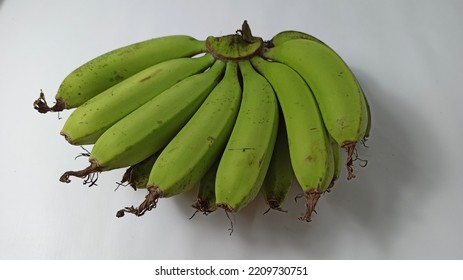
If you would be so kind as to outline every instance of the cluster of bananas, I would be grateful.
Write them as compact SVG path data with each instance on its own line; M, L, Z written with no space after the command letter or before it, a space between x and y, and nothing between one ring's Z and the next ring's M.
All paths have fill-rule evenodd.
M35 109L42 113L76 108L66 121L61 133L70 144L77 145L93 145L89 158L90 166L78 171L68 171L61 176L60 181L68 183L72 175L88 182L101 172L121 168L128 168L121 181L137 189L144 188L149 192L138 207L126 207L116 213L119 218L130 212L139 216L156 207L159 198L173 197L197 186L198 196L192 207L206 214L221 208L228 212L238 212L262 193L270 208L280 210L294 179L298 182L306 201L306 211L299 219L309 221L320 196L331 188L341 173L342 150L347 150L346 163L349 179L354 177L352 163L355 158L356 145L368 136L370 128L370 116L369 107L357 79L343 60L328 46L313 36L298 31L285 31L275 35L269 42L253 36L246 21L236 34L219 37L209 36L205 41L182 35L156 38L113 50L86 63L68 75L59 88L54 106L48 106L43 94L34 103Z

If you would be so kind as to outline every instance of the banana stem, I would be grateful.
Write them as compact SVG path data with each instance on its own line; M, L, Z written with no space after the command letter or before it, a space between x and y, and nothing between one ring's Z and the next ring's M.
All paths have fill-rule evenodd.
M124 216L126 212L129 213L133 214L137 216L141 216L145 214L147 211L151 211L152 209L156 208L158 200L158 199L162 197L161 191L160 191L158 187L155 186L147 187L148 193L145 197L145 200L140 204L138 208L133 207L135 206L125 207L126 208L120 210L116 213L116 217L120 218Z
M66 107L65 103L60 99L56 100L55 106L49 107L46 101L45 96L42 90L41 89L40 94L38 99L34 101L33 105L36 110L40 113L47 113L51 111L54 112L58 112L63 111Z
M69 178L72 176L81 178L85 178L84 183L85 184L90 183L90 187L91 186L95 185L98 178L97 172L98 173L102 171L102 169L95 161L91 161L89 166L86 168L82 170L76 171L68 171L63 174L60 178L59 180L62 182L66 183L70 183L71 181Z
M256 39L252 34L249 24L248 25L247 20L244 20L243 24L241 29L237 30L237 33L242 36L243 40L249 43L252 43L256 41Z

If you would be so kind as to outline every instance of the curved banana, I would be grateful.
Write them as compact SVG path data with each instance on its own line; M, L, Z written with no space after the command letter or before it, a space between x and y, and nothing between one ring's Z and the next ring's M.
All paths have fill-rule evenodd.
M52 108L48 107L42 92L40 98L34 102L34 108L41 113L45 113L51 111L61 111L65 109L75 108L107 89L124 80L138 72L146 68L161 62L177 58L186 57L190 57L206 51L205 42L198 40L190 36L180 35L174 35L151 39L119 48L101 55L87 62L70 73L62 82L55 97L56 103Z
M272 88L265 78L255 71L249 61L244 61L239 63L243 81L243 96L237 119L219 165L216 177L216 202L219 207L223 208L228 212L237 212L244 207L255 198L260 189L269 165L276 139L278 124L278 104Z
M348 157L352 156L357 142L361 140L364 136L366 131L368 120L368 114L365 100L356 78L345 62L330 48L315 41L302 39L294 39L286 42L279 46L267 49L263 53L264 57L286 64L298 72L304 79L310 87L318 103L324 123L331 136L335 139L337 143L347 151Z
M216 175L220 158L214 163L214 164L200 180L198 192L196 201L191 205L197 212L201 212L205 215L215 211L217 207L215 195L215 185Z
M291 40L300 39L310 40L318 42L324 44L322 41L314 36L298 31L290 30L286 30L288 31L283 31L279 33L272 37L273 38L264 45L269 48L281 45L286 42Z
M286 42L292 40L298 39L302 39L314 41L323 44L328 47L325 43L316 37L299 31L289 30L287 31L283 31L275 35L270 41L266 42L266 46L270 48L281 45ZM366 102L368 117L368 122L365 135L364 137L368 139L371 127L371 114L368 101L365 96L362 88L361 90ZM357 81L359 87L361 88L360 83L359 85L358 80L353 73L352 74Z
M281 206L285 200L293 182L294 176L293 168L291 162L286 127L282 113L280 112L277 138L270 163L263 183L261 189L265 202L269 205L269 209L284 211Z
M89 157L90 166L80 171L68 171L61 176L60 181L68 183L70 175L83 178L95 173L133 165L145 159L167 145L167 144L198 109L211 91L216 85L222 76L225 64L217 60L212 67L206 72L189 77L169 88L128 115L109 128L96 142Z
M187 191L197 184L218 158L223 150L229 137L238 113L241 100L241 88L238 77L237 64L229 62L226 68L225 76L221 81L212 91L196 113L163 150L152 168L147 185L149 193L146 199L136 211L128 211L139 216L143 215L147 210L154 208L158 198L170 197Z
M320 196L329 186L333 177L334 168L333 161L333 156L328 134L325 129L319 109L310 89L301 77L293 70L289 67L281 63L273 62L269 62L259 57L254 57L251 61L256 69L270 82L274 89L283 113L287 130L290 156L293 169L296 177L306 197L307 203L306 213L301 219L310 221L311 215Z
M288 41L298 39L302 39L314 41L323 44L329 48L331 48L319 39L311 35L298 31L289 30L291 31L284 31L277 34L273 37L270 41L266 42L266 47L271 48L277 46L279 46ZM357 81L359 87L365 100L368 118L364 137L365 141L369 136L371 128L371 114L369 104L357 78L355 76L351 71L352 75ZM332 52L335 53L334 50L331 49Z
M61 133L70 144L78 145L94 144L99 137L112 125L145 103L175 84L188 77L203 71L212 65L215 60L212 55L208 54L199 58L182 58L171 60L155 65L136 74L122 82L110 88L86 102L75 110L69 117L62 128Z

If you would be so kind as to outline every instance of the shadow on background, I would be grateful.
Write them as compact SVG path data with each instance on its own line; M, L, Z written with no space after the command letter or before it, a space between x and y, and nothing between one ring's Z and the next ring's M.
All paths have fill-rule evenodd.
M427 200L433 196L434 186L438 184L439 176L428 176L432 174L437 175L443 173L442 166L435 165L433 170L421 170L422 166L418 160L423 159L423 155L437 162L443 161L437 150L428 148L438 146L439 140L426 122L425 112L410 108L400 100L394 99L399 95L393 94L382 88L366 73L357 73L358 77L365 91L371 107L373 123L370 140L366 142L367 147L358 148L359 157L369 160L366 168L356 167L357 177L351 181L341 180L337 189L333 191L333 198L329 202L330 206L349 218L353 219L374 245L384 258L388 256L391 249L396 249L393 245L399 235L406 231L403 227L408 225L401 216L405 214L421 211L417 206L426 204ZM413 197L413 201L408 201L403 197ZM361 258L362 254L356 254Z

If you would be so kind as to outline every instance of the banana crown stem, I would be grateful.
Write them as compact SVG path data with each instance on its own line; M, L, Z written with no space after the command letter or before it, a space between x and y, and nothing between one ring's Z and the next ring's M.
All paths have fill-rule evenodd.
M247 60L260 53L261 49L264 44L262 38L253 36L249 26L245 20L241 29L237 30L236 34L219 37L209 36L206 40L206 48L213 56L220 60L227 61L240 61Z

